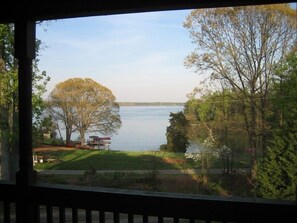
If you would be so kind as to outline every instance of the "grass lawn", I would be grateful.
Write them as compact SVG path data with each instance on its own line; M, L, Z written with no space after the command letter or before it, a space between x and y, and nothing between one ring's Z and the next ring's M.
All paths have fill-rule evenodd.
M38 181L42 182L63 184L84 185L90 186L145 190L167 192L189 193L200 194L213 194L225 196L235 195L250 196L250 188L245 175L232 175L228 176L220 175L211 175L207 176L191 174L177 175L162 175L156 170L173 169L177 169L200 168L199 164L195 163L190 159L186 159L183 153L172 153L156 151L141 152L102 150L90 150L76 149L78 150L36 152L35 155L47 157L56 157L58 161L46 163L40 163L35 166L36 170L50 169L61 170L85 170L84 175L38 175ZM152 170L151 172L143 174L138 174L131 172L96 173L91 170ZM220 167L221 163L217 160L214 164L216 168Z
M156 151L140 152L123 151L101 150L74 150L70 151L64 151L40 152L35 154L39 156L56 157L58 161L54 162L44 163L38 163L35 167L35 169L40 170L45 169L68 170L86 170L92 167L98 170L136 170L173 169L177 169L194 168L195 164L189 160L185 158L184 154L180 153L169 153Z

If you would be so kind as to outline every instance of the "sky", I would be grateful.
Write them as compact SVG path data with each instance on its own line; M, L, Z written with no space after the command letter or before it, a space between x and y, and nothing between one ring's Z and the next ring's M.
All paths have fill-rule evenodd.
M180 10L178 11L169 11L102 16L57 20L50 21L49 25L43 24L37 26L37 38L43 42L43 48L40 52L39 61L39 71L45 71L51 79L47 86L47 93L45 97L52 91L56 84L75 77L90 78L110 89L118 102L187 102L187 96L200 81L198 74L184 66L184 61L187 55L193 51L194 47L189 36L189 31L182 26L190 10Z

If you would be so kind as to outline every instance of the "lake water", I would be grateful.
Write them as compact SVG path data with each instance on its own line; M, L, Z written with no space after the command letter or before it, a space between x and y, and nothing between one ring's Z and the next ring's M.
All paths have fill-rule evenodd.
M111 143L109 147L112 150L136 151L157 150L161 144L166 144L166 129L169 124L170 112L178 112L183 110L183 106L120 106L120 113L122 125L117 134L111 137Z

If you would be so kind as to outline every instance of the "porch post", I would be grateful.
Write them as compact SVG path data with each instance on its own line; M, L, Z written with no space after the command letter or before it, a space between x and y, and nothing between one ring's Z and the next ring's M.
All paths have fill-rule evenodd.
M17 194L16 211L16 217L17 223L33 223L35 219L33 200L29 188L30 185L34 184L35 180L35 176L33 168L32 147L32 61L35 57L35 37L36 33L35 26L35 21L29 21L25 19L20 19L15 22L15 56L18 60L18 86L19 108L19 169L16 175Z

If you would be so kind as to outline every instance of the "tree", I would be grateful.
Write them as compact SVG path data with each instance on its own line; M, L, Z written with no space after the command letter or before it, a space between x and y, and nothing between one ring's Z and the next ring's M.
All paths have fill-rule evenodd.
M52 117L51 116L44 113L44 114L40 120L34 125L32 130L33 132L33 147L36 146L40 145L45 139L44 134L49 134L50 136L50 138L56 139L57 137L57 133L56 131L58 130L56 125L53 121Z
M162 149L167 151L174 152L180 152L185 153L189 144L187 136L187 132L188 122L184 115L184 113L182 112L172 113L171 111L170 115L170 119L169 120L170 124L167 128L166 132L167 144L165 149L163 145Z
M265 156L267 136L267 125L266 121L267 111L267 98L271 85L274 72L274 67L282 62L286 54L294 45L296 34L296 12L287 4L280 5L271 5L240 7L205 9L201 9L193 10L184 23L184 27L188 29L196 47L195 51L188 56L185 61L185 67L195 67L197 72L212 71L211 78L220 82L226 87L238 93L236 98L240 100L245 121L245 125L249 138L250 148L256 150L251 155L251 161L252 167L256 162L256 157L261 149Z
M11 24L0 24L0 117L0 138L1 168L1 178L9 180L14 179L15 174L18 169L19 160L18 156L19 152L18 145L18 100L18 65L17 61L14 57L14 26ZM38 66L39 61L37 57L33 62L32 104L33 120L33 125L37 125L40 120L42 112L44 108L43 104L42 95L45 91L46 85L50 79L45 72L39 73ZM41 46L41 43L37 38L36 43L36 52L37 56Z
M55 124L56 122L58 127L59 125L59 121L61 121L65 127L66 135L66 144L69 144L71 140L71 135L75 130L76 115L74 109L74 103L70 100L72 100L70 96L69 96L72 90L71 89L72 86L69 86L69 89L63 86L63 83L58 84L60 85L56 85L55 89L52 91L46 104L47 104L47 108L49 109L49 112L54 120Z
M286 199L295 200L296 193L297 179L297 135L295 131L290 133L282 134L276 133L273 140L268 148L267 155L264 159L260 164L258 168L256 180L256 184L255 191L257 195L264 198L275 199Z
M79 131L82 146L84 145L86 132L97 132L105 135L115 133L121 126L121 122L119 112L119 105L115 101L115 97L109 89L89 78L73 78L57 84L49 97L49 105L56 117L64 123L66 130L66 142L70 142L72 131Z
M224 173L228 174L232 172L234 167L235 159L238 158L239 148L243 148L247 144L246 135L243 129L244 125L244 121L241 114L242 111L238 101L233 99L236 93L224 88L222 91L217 90L212 92L210 91L202 96L198 99L192 98L185 104L185 114L190 123L189 133L190 140L197 143L197 146L201 155L201 162L204 156L206 161L210 159L211 155L221 158L223 163Z
M274 91L270 96L273 109L270 119L272 123L273 130L266 157L259 164L257 176L257 182L255 190L257 195L265 198L278 199L289 199L294 200L296 195L297 177L297 95L297 52L292 52L287 58L286 62L276 69L276 73L278 77L275 82Z

